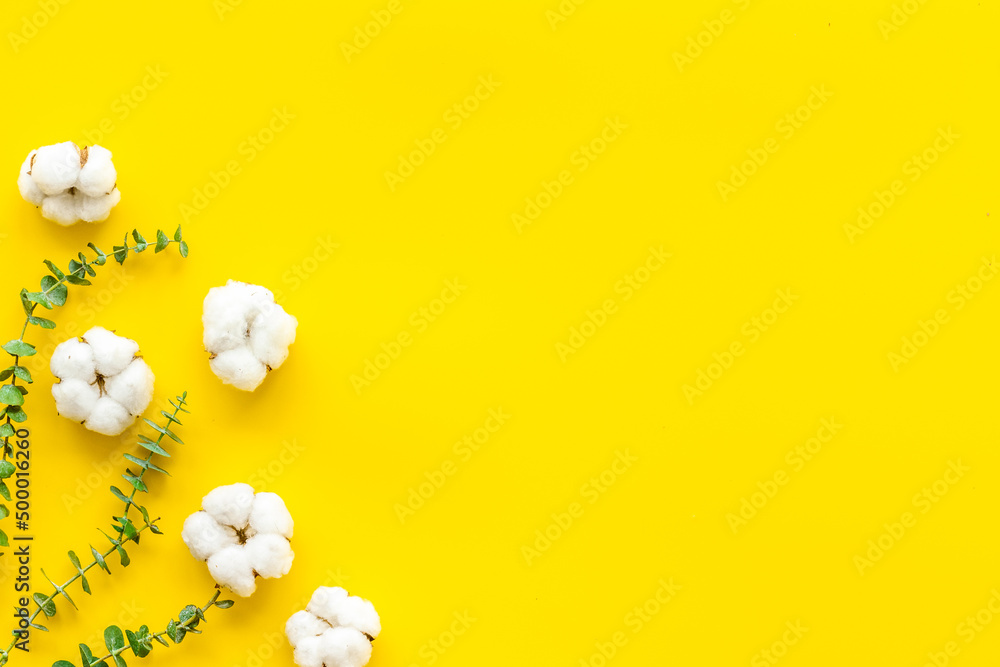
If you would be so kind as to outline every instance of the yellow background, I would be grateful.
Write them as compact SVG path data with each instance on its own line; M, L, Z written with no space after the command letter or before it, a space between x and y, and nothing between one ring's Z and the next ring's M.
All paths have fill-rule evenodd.
M92 576L93 598L74 588L80 612L63 608L20 665L79 658L75 646L116 620L159 628L185 604L206 602L213 582L178 539L182 522L211 487L243 480L283 495L296 520L294 568L227 612L212 611L206 634L152 655L149 664L292 665L291 652L277 632L317 585L339 583L374 602L384 622L371 665L603 665L599 644L626 639L607 664L759 665L792 622L808 629L778 665L921 665L955 641L954 665L993 665L1000 650L1000 618L966 640L958 625L986 606L999 582L996 323L1000 284L988 281L960 310L948 295L997 253L997 28L995 2L911 2L900 29L886 33L892 2L585 2L552 28L558 0L483 3L400 0L390 22L348 61L343 48L388 2L108 2L7 0L0 23L3 86L2 317L9 338L21 327L17 290L36 285L46 257L63 265L91 239L108 251L126 230L185 227L191 257L144 255L102 270L93 287L73 289L55 332L29 332L43 349L96 323L138 340L156 375L157 403L187 389L191 407L166 478L153 478L148 502L166 534L133 547L131 567ZM45 354L30 363L37 379L26 404L32 429L33 581L70 575L66 549L83 554L120 507L110 494L132 442L92 434L55 415ZM229 277L269 286L300 323L290 359L252 395L224 386L211 373L201 343L201 300ZM31 148L67 140L94 142L113 150L123 200L104 224L58 228L17 196L16 170ZM726 202L716 185L771 137L779 148ZM574 180L534 222L519 230L511 218L565 169ZM790 480L735 534L726 518L780 470ZM439 128L447 139L393 192L384 175ZM898 178L907 189L853 244L844 229ZM854 559L906 512L917 522L862 574ZM941 308L949 319L909 362L895 370L888 358ZM609 298L618 310L565 362L556 349ZM452 448L498 408L511 417L468 461ZM960 138L914 183L902 170L949 126ZM359 394L350 380L403 332L410 344ZM413 515L400 520L397 506L449 460L454 472ZM630 299L614 286L645 263L652 245L673 255ZM844 426L800 471L785 456L815 435L825 417ZM423 332L410 320L456 278L468 288ZM683 391L735 342L745 351L692 403ZM913 499L958 460L970 469L924 514ZM753 342L743 327L771 306L779 289L799 299ZM628 126L583 172L576 152L600 135L609 117ZM637 631L631 612L671 579L683 588ZM788 138L775 125L808 101L814 85L833 94ZM481 76L501 84L456 128L444 115L476 90ZM585 486L626 450L637 460L600 495ZM200 209L186 210L231 160L240 171ZM268 127L276 110L295 116L255 154L244 143ZM682 68L674 57L700 35L706 47ZM565 531L550 525L576 501L583 511ZM546 528L558 538L535 558L524 555ZM455 613L477 619L460 637L448 636ZM5 610L14 600L10 570L0 586Z

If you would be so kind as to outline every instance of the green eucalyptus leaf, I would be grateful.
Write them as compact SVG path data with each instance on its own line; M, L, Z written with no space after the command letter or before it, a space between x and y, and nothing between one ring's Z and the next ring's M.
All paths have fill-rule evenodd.
M53 329L56 327L56 323L51 320L46 319L41 317L29 316L27 319L30 324L41 327L45 329Z
M14 430L13 426L7 423L2 423L4 424L0 424L0 437L5 438L14 436Z
M0 402L9 405L14 405L18 406L22 405L24 401L23 396L18 387L12 384L7 384L0 387Z
M165 249L169 244L169 240L165 233L161 230L157 230L157 242L154 251L156 253L158 253Z
M48 260L44 260L44 263L54 275L58 279L60 280L65 278L65 275L55 264ZM73 271L71 261L70 265L71 269L69 270Z
M105 628L104 635L105 645L110 652L114 652L125 647L125 640L121 629L118 626L112 625Z
M18 423L22 423L26 421L27 417L26 412L19 406L8 406L6 410L6 414L11 421Z
M131 562L129 557L125 549L119 544L116 547L118 553L120 557L120 562L123 567L127 567Z
M215 606L221 609L228 609L234 605L234 600L219 600L214 603Z
M141 479L130 473L126 473L121 476L127 481L138 491L145 492L149 492L146 486Z
M65 304L68 292L67 287L52 276L46 275L41 280L41 284L42 290L53 304L57 306L61 306Z
M179 248L180 254L183 258L187 257L189 253L189 249L188 245L186 241L181 241L179 244Z
M49 599L41 593L34 593L32 597L46 617L52 617L56 615L56 606L54 600Z
M0 481L0 494L6 501L11 501L11 495L8 487L4 481Z
M132 652L139 658L143 658L149 654L150 650L143 642L141 636L135 633L130 630L126 630L126 635Z
M138 435L138 444L142 447L152 452L165 457L169 457L172 456L155 441L143 435Z
M111 574L110 570L102 554L93 547L91 547L92 553L95 561L106 573Z
M132 232L132 236L136 243L135 252L141 252L145 250L148 244L143 236L135 229Z
M119 488L115 486L111 486L110 489L113 495L120 500L124 502L128 505L132 504L132 502Z
M171 431L169 429L159 425L145 417L144 421L154 430L169 437L179 444L184 444L182 440Z
M71 662L64 660L58 660L52 664L52 667L76 667ZM89 665L85 665L84 667L89 667Z
M107 255L101 250L93 243L88 243L88 247L92 249L96 253L97 257L93 263L97 265L103 265L106 261Z
M0 546L5 547L9 547L9 542L8 537L4 531L0 530Z
M74 274L71 274L66 277L66 281L73 285L82 286L87 286L92 284L90 281Z
M179 224L173 236L174 241L179 242L183 241L182 240L182 228Z
M14 473L16 469L14 465L10 461L4 460L0 462L0 479L6 479L11 477Z
M10 513L9 509L6 505L0 504L0 519L6 518L6 517L10 515Z
M23 357L27 357L35 355L36 353L34 346L19 339L11 340L1 347L12 356Z

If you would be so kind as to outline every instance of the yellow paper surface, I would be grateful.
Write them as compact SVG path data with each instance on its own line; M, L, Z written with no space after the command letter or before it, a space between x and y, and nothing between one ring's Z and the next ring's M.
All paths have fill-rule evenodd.
M100 437L56 415L46 361L54 344L98 324L135 339L156 375L155 416L168 398L188 390L190 408L165 476L150 476L146 503L164 531L131 548L132 566L90 576L94 596L70 588L79 612L63 602L19 665L78 659L78 642L99 646L106 624L159 629L186 604L207 602L214 582L178 538L183 520L214 486L242 481L283 496L296 520L293 571L225 612L212 610L204 634L152 655L149 665L291 666L282 625L318 585L340 585L375 602L384 624L370 664L376 667L475 665L990 665L1000 652L997 418L997 253L996 4L988 2L579 2L351 2L7 0L0 23L4 139L0 141L4 341L17 336L23 320L16 291L36 286L48 258L63 266L92 240L108 252L133 227L149 237L183 223L191 257L147 254L101 269L91 288L72 288L54 331L27 330L41 353L30 360L30 522L26 532L5 518L0 529L31 540L32 589L73 574L65 551L86 555L122 507L111 495L136 436ZM268 286L300 324L290 358L252 395L227 388L211 373L201 341L201 302L208 289L232 278ZM104 224L59 228L18 197L16 170L31 148L67 140L112 149L123 200ZM1 558L0 598L8 611L17 601L13 546Z

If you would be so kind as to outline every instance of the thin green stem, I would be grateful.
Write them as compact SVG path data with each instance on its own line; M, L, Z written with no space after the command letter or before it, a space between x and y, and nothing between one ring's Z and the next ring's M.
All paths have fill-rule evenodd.
M9 659L10 652L21 638L19 631L12 631L14 637L6 649L0 650L0 666L5 665ZM29 627L43 610L43 606L54 600L59 595L58 590L45 598L44 603L35 602L39 606L27 619ZM136 536L122 541L117 545L112 545L107 551L102 554L102 558L106 558L116 551L117 547L121 544L131 541L135 541L139 534L151 527L158 519L155 520L137 530ZM99 565L96 558L85 567L84 567L58 588L65 588L70 585L82 576L93 567Z
M9 443L10 436L4 436L3 445L0 449L0 461L6 461L9 454L13 454L13 448ZM66 284L69 275L76 274L65 274L62 278L56 277L56 282L40 293L44 296L48 296L55 289ZM113 259L114 254L105 256L102 264L96 264L96 260L86 260L75 273L82 271L87 275L87 269L106 263L109 258ZM25 319L21 334L17 340L22 343L33 313L39 304L33 303ZM5 414L5 423L16 431L9 414ZM137 252L138 244L134 246L125 245L125 252ZM17 375L11 377L11 386L17 386ZM165 247L178 242L169 238ZM20 357L14 356L14 366L18 366ZM150 245L146 244L144 248Z
M27 621L30 627L46 605L53 601L60 595L62 590L68 587L83 576L83 574L99 564L98 559L94 559L60 586L53 585L54 591L40 602L36 600L37 609L28 617ZM118 538L107 551L102 554L102 559L106 558L116 551L121 545L130 542L138 542L139 535L144 531L152 528L159 518L148 521L136 531L136 535L122 540L124 532L120 533ZM13 638L9 646L4 650L0 650L0 667L6 664L9 659L9 654L20 638L19 631L12 631ZM185 404L186 392L177 398L173 413L168 419L167 430L172 422L181 423L176 419ZM133 492L129 495L121 518L127 520L132 506L137 504L133 500L138 490L133 486ZM165 434L161 432L155 442L158 447L161 443ZM136 476L141 480L148 468L142 468ZM152 458L154 452L150 450L145 460L147 464Z
M131 645L127 644L121 648L110 652L106 655L100 658L95 658L96 662L100 662L114 658L127 650L132 651ZM203 615L206 612L213 606L220 595L221 590L217 588L211 598L205 606L200 608ZM168 634L167 630L164 630L148 636L143 642L148 648L152 648L152 643L156 638ZM197 614L182 622L177 623L176 627L188 630L191 624L195 623L199 620Z

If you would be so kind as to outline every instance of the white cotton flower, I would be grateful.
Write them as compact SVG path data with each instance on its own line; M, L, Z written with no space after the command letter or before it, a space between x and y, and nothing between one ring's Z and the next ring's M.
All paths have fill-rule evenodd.
M216 583L243 597L249 597L256 589L256 577L279 578L289 572L294 558L289 539L292 534L293 521L283 501L274 493L254 493L253 488L246 484L238 483L216 488L202 499L202 510L189 516L184 524L181 537L195 558L207 562L210 573Z
M60 381L51 387L59 415L83 423L86 428L105 435L118 435L129 427L151 402L155 377L146 362L138 355L139 347L136 342L99 327L93 327L81 337L67 340L56 347L50 361L50 370Z
M17 185L23 199L42 209L42 216L67 227L80 221L99 222L107 219L113 207L119 203L121 196L116 186L117 173L112 161L112 153L101 146L79 147L71 141L33 150L21 166Z
M269 371L276 369L288 358L289 347L294 341L298 321L275 302L273 294L261 286L231 280L223 287L211 288L203 303L204 346L210 355L210 368L225 383L246 391L253 391L261 384Z
M305 611L296 612L286 622L285 633L294 651L293 660L301 667L361 667L370 661L372 648L371 644L381 631L380 619L371 602L356 596L351 596L341 587L320 587L314 593Z

